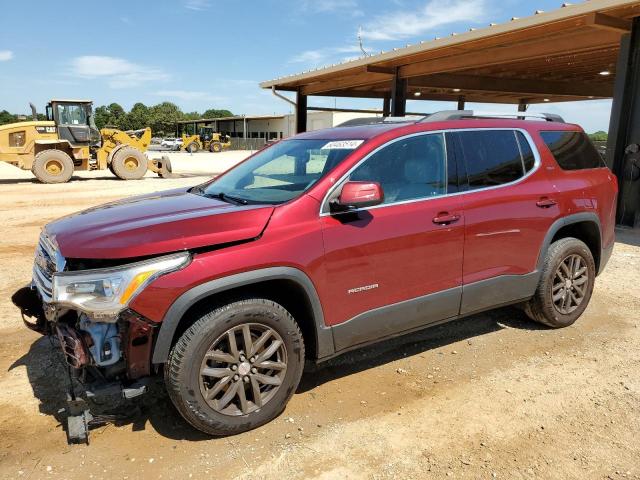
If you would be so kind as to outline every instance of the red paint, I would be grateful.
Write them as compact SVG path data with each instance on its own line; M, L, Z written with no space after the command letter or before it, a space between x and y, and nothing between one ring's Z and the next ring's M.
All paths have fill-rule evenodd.
M607 168L567 172L560 169L537 132L541 130L578 130L578 126L549 122L487 119L461 121L338 128L302 134L296 138L335 139L365 139L364 144L296 200L274 207L234 206L178 190L130 199L76 214L52 223L46 228L55 235L63 255L78 258L123 258L155 254L250 239L255 240L195 255L188 268L157 278L136 297L130 308L158 323L178 296L196 285L232 274L272 266L291 266L306 272L319 294L327 325L339 324L367 310L503 274L522 274L534 271L543 240L552 223L565 215L594 210L601 220L603 248L609 247L614 239L615 197L617 193L616 179ZM412 133L466 128L514 128L526 130L534 141L541 156L541 166L529 176L509 186L368 209L357 220L346 222L336 215L320 215L321 202L336 181L367 154L391 140ZM359 196L362 190L354 186L353 196ZM349 289L368 287L350 295Z

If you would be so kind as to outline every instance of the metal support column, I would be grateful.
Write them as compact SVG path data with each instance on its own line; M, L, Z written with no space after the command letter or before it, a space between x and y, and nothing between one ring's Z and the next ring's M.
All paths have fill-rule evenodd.
M465 96L461 95L458 97L457 106L457 110L461 111L465 110Z
M607 149L607 163L618 178L619 188L617 211L617 222L622 225L640 227L640 42L640 18L634 18L632 26L632 31L622 37L617 65L614 93L610 122Z
M406 100L408 80L399 77L399 70L397 67L392 82L391 111L391 116L398 117L405 116L406 110Z
M387 117L390 116L391 108L391 98L389 97L384 97L383 102L383 114L382 112L383 117Z
M295 133L301 133L307 131L307 96L303 94L298 91L296 96L295 119L296 125L296 129Z

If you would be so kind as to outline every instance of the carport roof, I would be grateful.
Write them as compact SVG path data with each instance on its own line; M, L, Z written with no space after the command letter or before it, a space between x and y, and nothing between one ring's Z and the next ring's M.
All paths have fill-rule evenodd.
M534 103L567 101L612 97L617 59L621 36L631 30L631 19L640 15L640 0L591 0L576 5L564 4L562 8L548 12L537 11L533 16L458 34L396 49L378 54L264 82L259 86L309 95L376 98L390 97L394 75L407 80L407 98L426 100L458 100L462 95L466 101L496 103Z

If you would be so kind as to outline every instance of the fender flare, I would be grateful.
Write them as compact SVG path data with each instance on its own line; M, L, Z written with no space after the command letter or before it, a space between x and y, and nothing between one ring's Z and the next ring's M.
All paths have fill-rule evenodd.
M585 222L589 222L593 223L597 226L600 237L600 256L602 259L602 232L600 218L593 212L580 212L563 217L558 219L552 224L544 238L539 254L537 262L537 270L542 271L543 264L549 247L554 236L560 229L568 225Z
M319 297L313 283L307 275L299 269L291 267L272 267L244 272L213 280L196 286L180 295L169 308L163 318L153 352L152 363L157 364L165 363L168 358L174 335L179 324L184 315L190 307L200 300L209 296L243 286L260 283L271 280L290 280L302 287L306 293L312 309L315 328L317 348L317 356L321 358L333 354L335 350L332 330L325 325L323 312Z

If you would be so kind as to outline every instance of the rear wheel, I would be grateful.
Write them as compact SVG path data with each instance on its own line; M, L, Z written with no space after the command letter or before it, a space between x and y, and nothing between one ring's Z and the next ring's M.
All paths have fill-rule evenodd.
M187 151L190 153L196 153L199 149L199 145L195 142L191 142L187 147Z
M117 177L124 180L133 180L143 178L147 171L147 158L142 152L132 147L123 147L115 153L111 161L111 166L112 170Z
M559 328L571 325L582 315L590 300L594 285L596 273L595 263L590 249L581 241L575 238L563 238L551 244L547 253L542 271L539 285L534 296L525 306L525 311L530 318L553 328Z
M253 298L235 302L203 314L178 340L171 352L165 368L165 381L170 398L183 417L197 429L212 435L229 435L243 432L267 423L281 413L299 383L304 363L304 345L301 333L294 319L284 307L270 300Z
M74 170L74 166L73 161L69 155L63 151L51 149L40 152L35 156L32 168L32 172L41 183L66 183L71 177Z
M212 142L210 147L210 151L216 153L220 152L222 149L222 145L218 142Z

